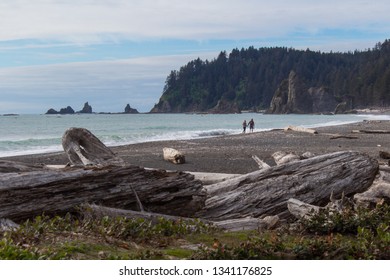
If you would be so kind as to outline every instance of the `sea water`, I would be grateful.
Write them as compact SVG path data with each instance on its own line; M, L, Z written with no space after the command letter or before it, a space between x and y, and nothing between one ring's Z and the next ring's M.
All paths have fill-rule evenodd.
M82 127L89 130L108 146L112 146L162 140L179 140L200 138L234 134L242 133L242 124L244 120L248 121L253 118L255 125L255 131L262 131L281 128L291 125L307 127L316 127L336 125L357 122L367 119L390 119L390 115L270 115L254 113L244 113L242 114L109 114L85 114L63 115L34 115L0 116L0 157L62 151L61 140L63 134L69 127Z

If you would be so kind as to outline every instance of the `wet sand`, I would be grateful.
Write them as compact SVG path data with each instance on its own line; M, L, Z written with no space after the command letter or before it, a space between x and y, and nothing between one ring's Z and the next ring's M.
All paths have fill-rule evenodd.
M299 155L306 152L310 152L317 155L338 151L353 150L365 153L383 163L388 161L379 158L379 151L385 151L390 152L390 134L378 134L352 133L352 130L390 130L390 121L365 121L358 123L336 126L317 128L318 134L311 134L299 132L277 130L216 137L210 138L186 140L150 142L119 146L111 148L116 154L124 159L127 163L152 168L199 172L238 173L242 174L257 170L258 166L252 158L254 154L271 165L275 165L271 155L277 151L293 152ZM63 152L11 157L1 159L37 164L65 164L69 161ZM186 157L186 164L177 165L164 161L162 151L164 147L174 148L184 153ZM332 135L354 136L358 139L347 139L343 138L331 139Z

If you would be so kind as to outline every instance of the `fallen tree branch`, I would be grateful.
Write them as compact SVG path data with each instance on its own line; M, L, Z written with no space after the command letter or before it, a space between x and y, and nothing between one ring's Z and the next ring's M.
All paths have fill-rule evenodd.
M352 130L352 133L358 133L375 134L390 134L390 130Z
M252 155L252 159L258 164L260 170L265 169L271 168L270 167L270 165L269 165L263 161L257 156L256 155Z
M268 217L264 219L245 217L247 218L229 220L216 222L212 222L207 220L160 214L159 213L141 212L100 206L93 204L84 204L78 210L87 218L100 219L106 216L113 218L122 217L133 219L142 219L150 221L154 224L158 223L162 219L173 221L185 221L195 223L199 221L222 229L226 231L257 230L266 229L272 229L278 224L279 220L278 216Z
M329 138L330 139L332 140L337 139L342 139L340 138L345 139L357 139L359 138L355 136L339 135L334 135Z

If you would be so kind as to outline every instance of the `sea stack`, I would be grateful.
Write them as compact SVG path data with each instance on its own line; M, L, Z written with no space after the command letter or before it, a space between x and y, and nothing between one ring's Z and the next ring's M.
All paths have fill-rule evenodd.
M83 109L77 113L91 114L93 112L92 108L88 103L87 101L84 105Z
M134 114L139 113L137 109L131 108L132 107L128 104L127 104L124 110L124 113L127 114Z

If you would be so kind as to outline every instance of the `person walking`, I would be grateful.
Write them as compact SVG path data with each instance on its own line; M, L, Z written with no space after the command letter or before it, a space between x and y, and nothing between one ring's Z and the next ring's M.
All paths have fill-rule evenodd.
M243 127L243 132L241 133L245 133L246 131L247 124L245 119L242 125Z
M255 123L254 123L253 119L251 119L248 124L249 124L250 133L251 132L253 132Z

